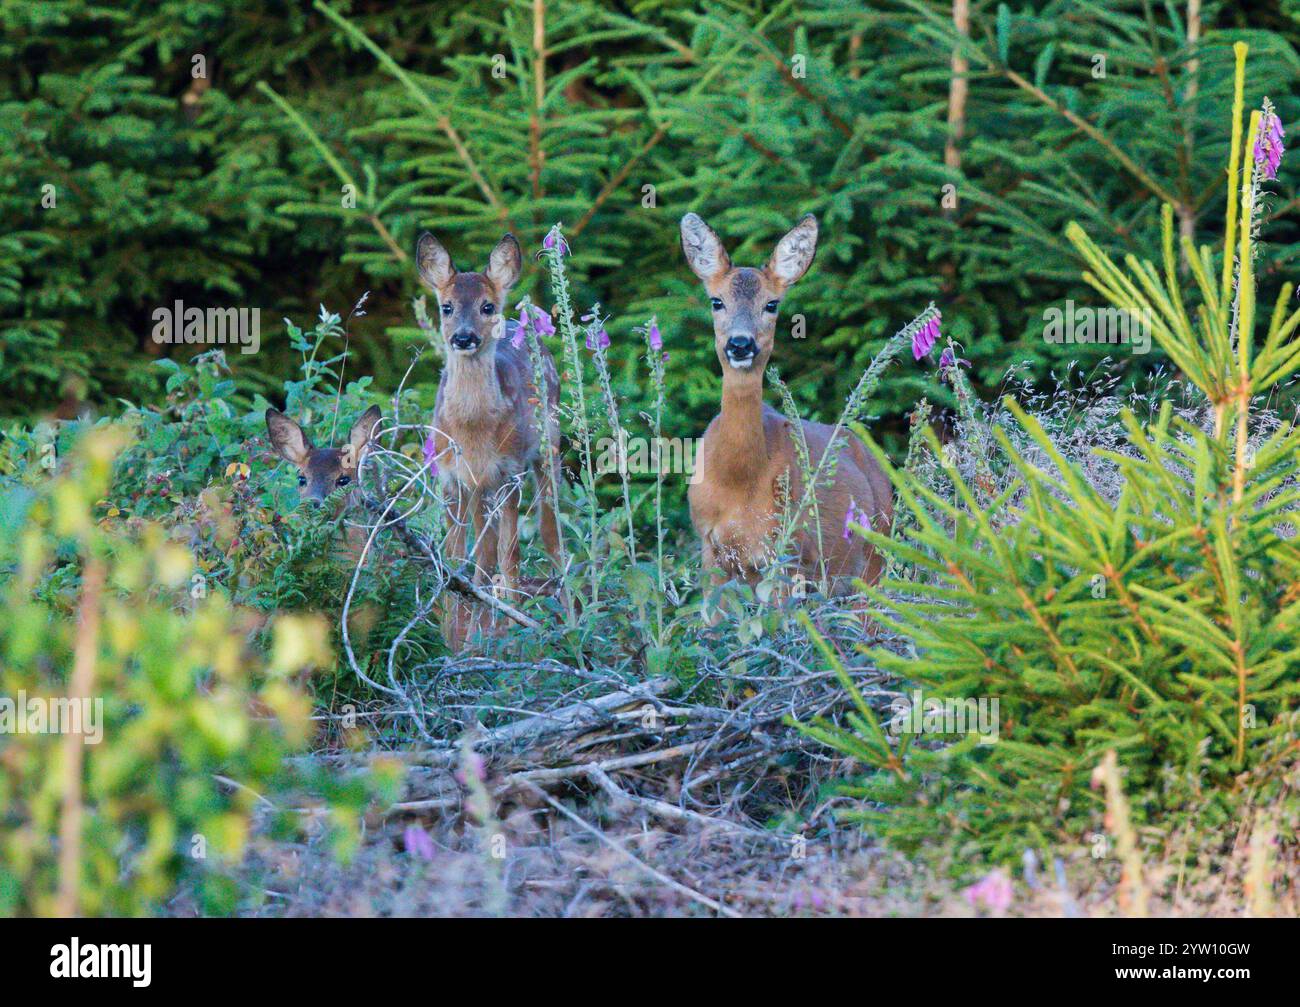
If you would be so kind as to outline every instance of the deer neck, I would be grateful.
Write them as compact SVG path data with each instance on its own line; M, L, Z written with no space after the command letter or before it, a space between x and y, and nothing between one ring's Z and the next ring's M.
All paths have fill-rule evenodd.
M716 475L731 485L741 486L757 483L766 471L768 456L763 421L763 379L761 370L753 374L743 374L724 371L721 414L716 432L716 449L710 453L716 461Z
M471 419L499 413L504 407L504 399L497 373L495 347L486 347L472 358L453 353L448 357L446 367L447 383L445 391L445 402L449 410L461 418Z

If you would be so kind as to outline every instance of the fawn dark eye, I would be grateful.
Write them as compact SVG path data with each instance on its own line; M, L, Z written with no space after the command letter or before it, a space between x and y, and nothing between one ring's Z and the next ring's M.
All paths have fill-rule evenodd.
M336 481L336 485L341 487L346 486L351 482L351 478L347 475L339 476Z
M779 301L775 300L767 302L764 306L764 311L768 313L774 314L777 312L779 305Z
M298 479L298 483L299 487L305 487L307 483L307 478L303 475L299 475Z
M453 305L449 303L443 303L441 306L441 313L445 316L450 316L453 311Z
M722 310L724 306L723 302L720 298L714 297L709 299L713 310L718 311Z
M491 316L495 310L495 306L490 302L484 302L481 307L481 314Z

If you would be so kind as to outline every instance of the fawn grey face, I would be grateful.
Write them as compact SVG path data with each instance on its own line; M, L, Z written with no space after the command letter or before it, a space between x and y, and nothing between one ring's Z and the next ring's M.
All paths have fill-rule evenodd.
M351 504L359 465L381 419L379 406L371 406L352 427L346 444L341 448L315 448L297 423L275 409L266 410L266 421L271 444L278 455L295 466L299 472L298 480L300 499L319 506L337 488L345 491L341 507L345 508Z
M420 279L437 299L442 331L450 352L472 357L488 346L493 346L504 330L504 302L509 291L519 279L522 262L521 249L512 234L506 234L491 252L486 269L482 273L457 271L445 249L432 234L425 232L417 243L416 258Z
M818 229L815 217L808 213L781 239L764 268L734 267L715 232L696 214L688 213L681 220L681 242L688 264L703 282L712 306L717 354L722 365L738 371L756 370L760 375L772 352L779 303L784 294L808 269L815 253Z

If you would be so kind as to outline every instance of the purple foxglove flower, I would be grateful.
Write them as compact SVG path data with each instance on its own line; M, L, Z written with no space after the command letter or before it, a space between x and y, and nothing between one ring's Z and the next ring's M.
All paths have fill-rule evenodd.
M927 322L913 335L913 348L914 360L919 361L930 353L940 333L940 323L941 315L937 314Z
M548 233L543 242L543 249L550 251L558 247L559 251L562 256L570 253L570 250L564 238L553 230Z
M855 501L851 501L844 518L843 527L843 539L848 540L852 539L854 532L853 523L864 527L868 527L868 515L858 508Z
M588 350L595 352L599 349L605 349L610 346L611 340L602 324L597 330L588 329L585 344Z
M1266 180L1274 180L1284 152L1283 141L1285 135L1280 120L1267 101L1261 120L1254 149L1254 157L1256 165Z
M526 334L529 324L526 312L523 313L519 320L511 320L507 322L507 327L511 334L511 344L514 349L524 349Z
M432 475L436 477L439 471L436 459L438 453L434 437L431 433L426 439L423 445L423 458Z
M650 348L655 351L661 350L663 345L660 331L655 320L651 320L648 329L648 339Z
M957 358L950 347L944 347L938 365L940 380L945 381L949 380L951 376L950 372L957 367L963 366L970 367L970 362L963 358Z
M552 320L550 314L538 306L533 306L532 323L536 331L539 336L550 336L554 335L556 331Z
M1013 896L1011 881L1007 874L1001 870L994 870L974 885L964 889L964 894L973 909L978 910L983 904L994 916L1004 916L1011 904Z
M406 828L403 835L405 849L407 853L427 861L433 861L435 857L435 851L432 839L424 829L416 825L411 825Z

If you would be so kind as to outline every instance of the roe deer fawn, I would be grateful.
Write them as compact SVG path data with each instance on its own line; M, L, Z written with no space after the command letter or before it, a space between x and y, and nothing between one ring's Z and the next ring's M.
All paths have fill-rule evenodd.
M695 213L681 218L681 242L687 261L706 288L712 306L716 351L723 374L721 412L710 424L699 447L697 478L687 491L692 522L703 544L703 569L714 572L714 584L735 577L756 585L765 566L779 558L772 554L787 506L793 517L805 491L793 437L793 421L763 403L763 372L772 352L778 308L782 296L808 269L814 256L818 232L815 216L805 215L779 242L763 268L734 267L715 232ZM835 593L849 592L853 578L878 579L882 563L861 536L842 534L850 506L868 517L859 522L886 533L892 517L892 494L888 476L855 436L842 430L833 481L824 475L815 495L820 523L820 543L811 505L793 530L797 571L812 581L820 577L823 563ZM831 442L832 426L799 420L814 471Z
M457 272L445 248L427 231L418 240L416 258L420 279L438 300L447 357L437 392L433 436L438 475L449 492L452 522L447 547L453 560L466 560L466 536L471 520L479 524L474 552L476 584L488 580L492 563L499 569L498 585L511 593L519 588L518 516L524 478L530 469L535 473L540 501L540 528L543 542L554 563L559 564L559 536L554 501L550 499L548 485L559 485L558 460L551 445L558 445L558 377L551 353L542 347L545 393L550 419L546 445L541 443L535 412L542 395L534 387L534 372L527 348L505 339L505 299L521 274L522 257L518 241L507 233L494 248L483 272Z
M265 415L271 446L279 456L297 468L300 499L319 506L337 489L345 490L340 499L340 511L350 508L356 501L356 480L362 457L367 450L382 416L378 406L371 406L352 426L346 444L341 448L315 448L299 425L277 409L268 408ZM364 528L350 527L347 531L347 554L357 557L365 541Z

